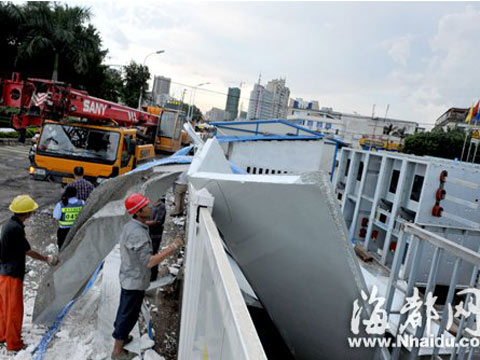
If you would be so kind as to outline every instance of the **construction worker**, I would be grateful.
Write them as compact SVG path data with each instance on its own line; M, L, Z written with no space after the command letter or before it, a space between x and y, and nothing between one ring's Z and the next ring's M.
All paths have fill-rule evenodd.
M90 182L87 180L83 178L84 174L84 168L82 167L75 167L74 170L74 175L75 181L74 181L65 188L72 187L76 188L77 192L77 197L78 199L86 201L90 194L93 190L94 189L94 185Z
M58 264L58 258L53 255L45 256L31 249L30 245L26 238L24 227L24 223L38 206L34 200L28 195L21 195L14 198L9 207L13 215L3 227L0 236L0 343L6 343L8 351L20 351L24 346L21 336L22 323L23 319L23 281L25 273L25 267L26 255L38 260L46 262L51 266Z
M183 171L178 177L174 184L175 202L175 207L173 212L170 216L179 216L183 215L184 209L184 201L186 192L188 188L187 181L187 171Z
M53 217L59 221L59 227L57 231L57 242L59 251L61 250L67 235L69 231L75 222L84 206L85 202L77 198L77 189L74 187L66 187L61 199L61 201L57 203L53 211Z
M166 197L162 196L153 204L152 209L152 216L150 220L145 223L149 226L149 234L152 241L152 246L154 254L158 252L162 238L164 228L164 224L166 216L166 211L165 198ZM157 280L158 272L158 264L152 268L151 281Z
M29 151L29 157L30 163L33 167L35 165L34 158L36 151L38 140L40 135L41 134L37 133L31 138L32 143L31 147Z
M115 340L111 358L117 360L133 359L136 355L125 351L123 347L132 340L130 333L138 319L145 292L150 285L151 269L173 253L183 245L183 239L177 238L171 245L161 252L153 254L152 246L147 223L151 218L152 209L149 205L149 199L139 193L134 193L125 199L125 206L128 212L133 218L124 226L120 241L120 249L121 263L119 276L121 287L120 301L114 325L114 331L112 335Z

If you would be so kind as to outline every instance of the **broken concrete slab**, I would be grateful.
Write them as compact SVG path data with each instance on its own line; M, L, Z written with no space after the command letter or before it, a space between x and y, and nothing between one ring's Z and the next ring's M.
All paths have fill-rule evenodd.
M197 153L192 161L188 174L203 172L209 172L231 174L232 172L227 160L224 155L221 147L216 139L209 139L202 147L200 152Z
M123 224L128 221L129 217L124 208L123 201L130 194L134 192L140 192L153 199L157 198L165 193L179 175L180 171L174 171L166 173L154 172L154 167L131 173L109 180L93 191L76 223L69 233L64 250L60 254L60 264L48 272L41 284L36 298L33 317L33 322L51 325L66 304L75 297L84 286L96 268L119 240Z
M212 215L229 250L279 331L295 358L305 360L341 358L348 359L371 358L374 349L353 349L348 346L347 339L351 335L350 326L353 301L361 298L361 290L368 292L356 258L348 238L346 228L336 202L327 174L319 172L293 176L238 175L202 171L202 169L214 169L215 163L204 167L203 161L209 162L211 157L201 153L216 150L214 145L208 146L213 140L208 140L198 157L199 161L195 158L189 173L189 180L196 189L205 189L215 197Z

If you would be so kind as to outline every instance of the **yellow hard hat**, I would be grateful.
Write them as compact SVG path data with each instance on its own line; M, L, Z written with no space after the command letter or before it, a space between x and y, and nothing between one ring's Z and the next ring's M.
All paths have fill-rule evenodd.
M28 195L24 194L25 195L20 195L14 198L9 207L9 209L11 212L19 214L24 213L28 213L33 211L38 208L38 204Z

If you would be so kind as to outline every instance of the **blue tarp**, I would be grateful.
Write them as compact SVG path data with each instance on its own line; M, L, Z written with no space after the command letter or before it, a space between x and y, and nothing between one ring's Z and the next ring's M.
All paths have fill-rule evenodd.
M148 162L139 166L135 169L130 172L133 172L140 171L148 169L155 166L173 164L190 164L193 158L193 156L175 156L171 156L166 158L159 159L154 161Z
M143 164L130 172L140 171L148 169L152 167L157 166L173 164L189 164L192 162L193 156L173 156L176 154L172 155L172 156ZM231 169L234 174L246 174L246 172L233 163L229 162ZM185 151L187 154L189 150ZM185 148L181 150L188 149Z
M179 150L170 156L173 156L171 157L180 156L184 156L188 155L191 150L193 149L193 145L192 145L185 147Z

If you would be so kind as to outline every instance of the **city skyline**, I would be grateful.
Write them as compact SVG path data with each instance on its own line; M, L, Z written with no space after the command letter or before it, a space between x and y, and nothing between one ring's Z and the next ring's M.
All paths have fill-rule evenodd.
M160 49L166 53L149 57L147 63L152 75L162 75L172 79L172 92L178 96L186 85L194 86L207 82L211 83L197 91L195 104L205 111L213 107L224 108L228 87L241 87L242 94L249 94L260 72L265 79L287 77L292 96L318 100L321 107L330 107L343 112L370 115L375 104L375 116L384 117L388 106L388 116L432 125L436 119L450 107L468 107L478 96L474 74L476 69L476 57L480 50L476 45L476 35L480 29L480 7L474 3L297 3L293 2L265 3L206 2L196 3L141 3L76 2L81 5L90 7L93 13L92 22L99 30L105 47L109 49L109 62L125 64L132 60L142 64L146 55ZM239 111L246 110L248 102L242 95Z

